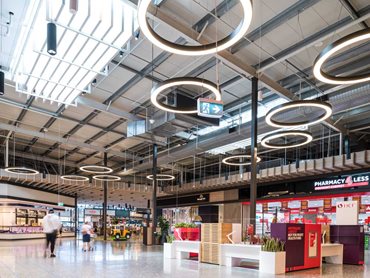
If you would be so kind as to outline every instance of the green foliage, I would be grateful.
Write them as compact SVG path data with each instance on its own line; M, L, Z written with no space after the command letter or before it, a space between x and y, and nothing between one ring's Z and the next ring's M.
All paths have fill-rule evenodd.
M283 252L285 249L285 242L282 241L276 238L265 237L263 238L262 239L262 251L269 252Z
M158 225L161 230L161 234L163 235L168 234L169 229L170 225L168 220L161 216L159 217L158 218Z
M176 238L172 235L168 235L167 237L166 235L166 242L168 243L172 243L175 239Z
M175 224L175 228L197 228L197 225L192 223L186 223L183 222Z

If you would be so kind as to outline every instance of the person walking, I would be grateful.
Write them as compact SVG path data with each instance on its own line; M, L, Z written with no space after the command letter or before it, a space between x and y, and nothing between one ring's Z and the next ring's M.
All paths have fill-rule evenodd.
M84 252L89 251L90 251L91 247L90 245L91 235L91 231L92 229L91 224L90 226L87 220L82 226L81 230L83 238L83 248Z
M43 229L43 231L46 235L46 239L45 258L47 255L47 251L50 244L50 253L51 251L50 257L57 257L54 253L55 249L55 245L58 232L61 226L61 222L59 219L59 217L54 214L54 210L50 209L48 213L43 219L42 223Z

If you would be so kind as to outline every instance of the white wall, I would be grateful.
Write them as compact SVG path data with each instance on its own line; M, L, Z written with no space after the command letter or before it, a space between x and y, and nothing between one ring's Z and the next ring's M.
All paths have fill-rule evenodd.
M41 203L43 202L56 204L59 202L63 202L65 206L70 206L74 207L75 203L75 198L71 197L64 196L42 191L13 185L2 183L0 183L0 195L8 196L11 197L28 199L28 200Z
M15 208L9 207L0 207L0 226L4 226L15 225Z

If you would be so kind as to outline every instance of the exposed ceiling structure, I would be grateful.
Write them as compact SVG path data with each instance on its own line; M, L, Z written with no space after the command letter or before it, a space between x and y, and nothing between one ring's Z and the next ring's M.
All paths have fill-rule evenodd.
M253 16L251 25L243 39L229 49L214 55L182 56L167 52L153 45L139 31L137 24L131 24L129 36L118 45L113 45L113 58L108 64L90 69L94 73L88 93L78 94L75 106L46 101L36 95L18 92L16 83L7 73L13 70L11 64L27 11L30 0L4 1L1 14L2 26L10 11L14 13L8 32L2 27L0 63L7 76L4 96L0 96L0 136L1 152L5 154L7 138L10 164L26 165L51 175L80 174L78 166L89 164L103 165L104 151L108 156L108 165L121 175L123 183L150 187L151 182L145 177L152 172L152 143L158 144L159 153L158 162L160 174L175 174L176 180L158 185L177 185L237 172L248 172L248 167L227 166L221 163L222 158L231 154L250 154L250 109L251 77L258 77L260 94L258 117L258 142L265 135L278 130L266 124L264 118L269 109L290 100L315 99L327 101L333 108L333 115L323 123L301 129L312 132L314 139L310 144L295 149L275 150L258 146L258 152L262 160L259 164L260 170L305 160L340 155L340 141L348 136L351 152L369 149L370 131L370 82L351 85L330 85L317 81L313 76L312 67L316 57L328 44L351 33L368 28L370 24L370 4L368 0L267 0L253 1ZM239 0L172 0L158 1L149 10L150 21L156 32L168 40L185 46L217 41L233 31L243 17ZM153 106L150 100L151 90L154 85L167 79L184 76L204 78L220 86L225 113L218 127L194 117L164 112ZM340 76L370 73L370 41L366 40L345 49L330 59L324 69ZM140 192L132 194L126 186L109 191L122 196L122 202L133 201L143 206L149 195ZM78 192L79 201L100 204L102 198L98 189L91 190L88 186ZM319 111L296 109L283 114L280 119L289 120L314 118ZM178 88L177 93L194 99L206 93L195 87ZM129 128L134 121L146 121L146 130L135 136ZM96 39L93 31L83 31L81 26L79 35L91 40ZM136 10L137 1L121 1ZM69 61L71 65L81 63L77 56ZM170 93L165 98L170 101L174 94ZM106 43L101 35L100 44ZM60 189L68 195L68 189Z

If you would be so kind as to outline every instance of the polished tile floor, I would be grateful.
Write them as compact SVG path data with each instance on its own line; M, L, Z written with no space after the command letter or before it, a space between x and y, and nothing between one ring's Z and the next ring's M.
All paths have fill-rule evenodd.
M184 260L180 261L174 260L163 260L161 246L146 247L138 242L99 242L95 243L96 250L92 252L82 252L82 242L69 239L59 241L55 258L43 258L43 240L7 242L0 242L0 278L12 277L23 278L61 277L65 278L72 277L82 278L87 277L107 277L111 278L122 277L134 278L139 277L151 278L158 277L168 277L177 278L188 277L192 278L201 277L221 278L228 277L257 277L268 278L274 276L259 274L258 270L235 268L230 270L225 267L207 264L199 264L195 261ZM284 276L291 277L331 277L335 278L346 277L354 278L361 277L370 277L370 264L369 260L370 254L367 254L367 266L354 266L324 265L322 269L315 269L290 273Z

